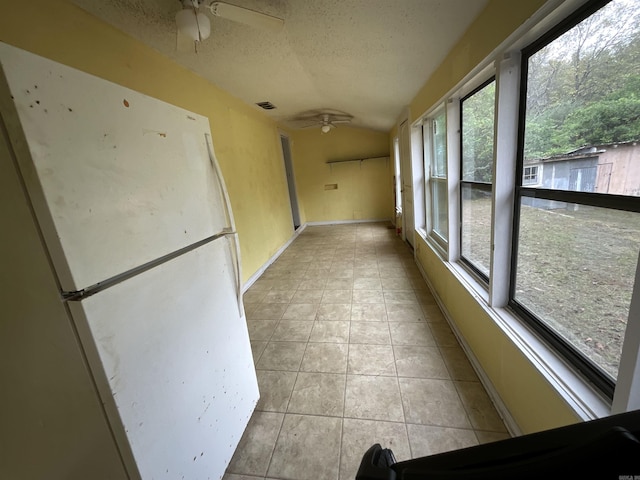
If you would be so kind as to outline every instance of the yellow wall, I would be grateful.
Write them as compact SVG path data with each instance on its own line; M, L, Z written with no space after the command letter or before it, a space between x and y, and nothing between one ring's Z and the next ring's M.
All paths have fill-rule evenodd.
M392 218L393 198L390 176L391 164L388 159L380 159L330 164L325 162L337 160L360 159L370 157L389 156L388 134L370 130L341 126L324 135L317 128L297 131L291 135L294 167L299 198L304 207L305 222L316 222L348 220L387 220ZM325 185L337 184L337 190L325 190Z
M417 259L425 271L444 307L478 360L505 405L523 433L529 433L577 422L578 417L540 373L496 324L475 299L420 236L416 235ZM412 101L411 113L415 119L427 111L481 62L503 41L543 4L543 0L524 0L516 2L509 0L491 0L485 9L467 31Z
M244 281L256 271L291 237L293 230L285 175L276 125L272 120L198 76L144 45L64 0L31 0L27 2L4 2L0 8L0 40L208 117L210 122L214 146L227 184L240 238Z

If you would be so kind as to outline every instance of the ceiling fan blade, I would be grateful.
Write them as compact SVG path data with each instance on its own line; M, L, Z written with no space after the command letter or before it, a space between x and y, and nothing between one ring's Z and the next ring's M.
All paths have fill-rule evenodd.
M221 2L213 2L209 7L213 15L248 25L253 27L276 31L280 30L284 23L283 19L241 7Z
M332 120L331 123L334 124L346 124L351 123L351 120L345 119L339 119L335 120Z

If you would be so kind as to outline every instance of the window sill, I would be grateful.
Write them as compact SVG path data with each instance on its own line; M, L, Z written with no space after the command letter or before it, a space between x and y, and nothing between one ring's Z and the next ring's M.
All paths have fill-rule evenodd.
M480 282L461 265L443 260L444 265L474 298L479 305L509 339L524 355L572 410L578 418L584 421L605 417L611 414L611 403L593 388L591 384L553 350L515 314L507 308L491 307L489 299L489 293L486 286ZM458 336L460 335L449 313L427 279L427 281L445 316ZM438 248L434 248L433 242L426 237L425 242L436 254L440 256ZM465 351L471 352L463 337L460 341L465 344ZM474 358L472 363L479 366L479 362Z
M426 230L422 228L419 228L415 230L419 235L431 248L438 256L440 260L446 263L448 262L448 254L445 248L438 241L428 234Z

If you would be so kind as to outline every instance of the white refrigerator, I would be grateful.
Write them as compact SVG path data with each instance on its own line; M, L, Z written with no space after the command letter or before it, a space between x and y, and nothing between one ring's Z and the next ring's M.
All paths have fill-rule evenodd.
M13 103L1 111L21 177L64 302L87 364L119 455L130 479L206 479L221 478L257 403L259 395L242 302L238 239L226 189L213 149L207 118L0 42L0 64Z

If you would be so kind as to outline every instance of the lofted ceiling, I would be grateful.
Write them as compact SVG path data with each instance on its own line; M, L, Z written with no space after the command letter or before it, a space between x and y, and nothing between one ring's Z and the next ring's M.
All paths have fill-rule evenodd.
M277 31L264 30L214 16L201 8L211 19L211 36L198 45L197 52L177 50L175 15L182 7L180 0L72 0L75 4L172 59L249 104L268 101L278 107L264 113L292 127L291 119L300 114L314 110L343 112L353 116L352 125L384 131L391 129L404 107L409 103L485 5L488 0L226 0L230 3L284 19L284 27Z

